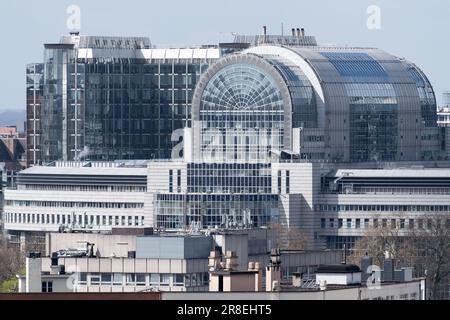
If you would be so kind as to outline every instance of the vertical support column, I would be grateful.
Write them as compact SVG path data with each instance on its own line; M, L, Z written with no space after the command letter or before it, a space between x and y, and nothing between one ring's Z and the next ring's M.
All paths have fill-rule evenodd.
M68 148L67 137L67 132L68 134L67 125L68 116L67 109L67 101L68 97L67 92L68 85L67 68L67 52L63 52L63 58L62 56L63 61L62 66L62 151L63 161L67 161L68 159L67 146Z

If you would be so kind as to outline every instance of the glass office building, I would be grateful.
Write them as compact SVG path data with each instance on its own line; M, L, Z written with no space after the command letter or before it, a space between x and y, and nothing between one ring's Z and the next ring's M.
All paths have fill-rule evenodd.
M82 159L101 160L170 158L172 147L179 141L172 141L171 137L174 130L190 126L190 103L195 85L200 75L219 55L219 49L215 47L205 47L182 49L153 49L148 38L95 37L74 34L60 38L60 43L46 44L44 53L42 118L40 124L41 140L37 144L41 152L34 163ZM28 118L33 119L31 113Z
M27 165L33 165L38 163L41 158L40 142L41 138L41 129L40 124L43 93L43 73L44 67L42 63L31 63L26 66L26 118L27 120L25 129L27 134Z
M424 73L414 64L374 48L326 47L317 45L314 38L302 33L285 36L236 36L233 43L182 49L154 49L148 38L93 37L74 34L63 37L58 44L46 44L42 74L42 101L39 114L29 113L29 119L38 118L40 136L33 148L39 151L34 162L44 161L84 159L98 160L170 158L172 149L182 139L173 132L186 127L193 127L192 142L195 159L201 161L255 162L268 160L268 154L288 151L303 159L343 162L439 160L441 156L440 136L436 122L436 104L433 89Z
M440 160L439 133L436 121L436 104L433 90L425 74L414 64L377 49L368 48L326 47L315 46L301 47L262 44L220 59L203 74L196 88L193 100L193 135L194 157L195 161L267 161L271 152L280 152L287 150L303 159L314 159L339 162Z

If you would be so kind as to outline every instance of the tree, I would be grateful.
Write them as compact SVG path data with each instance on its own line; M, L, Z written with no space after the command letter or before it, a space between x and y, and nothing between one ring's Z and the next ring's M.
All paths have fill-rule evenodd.
M397 266L399 265L412 266L416 261L416 250L413 242L409 241L407 237L409 233L409 229L398 225L398 221L404 219L406 220L404 216L398 215L389 219L381 220L378 225L366 229L363 236L355 242L355 244L348 259L350 263L359 264L362 258L366 253L374 259L374 263L379 266L382 266L386 256L395 259ZM395 224L391 221L395 219Z
M448 215L436 213L431 215L426 215L421 218L424 224L423 228L412 230L413 240L418 251L418 264L425 270L427 278L429 298L434 299L440 298L439 289L445 285L445 292L448 292L450 271L450 219Z
M415 219L415 223L412 227L408 224L398 225L399 218L406 220L404 215L395 217L396 222L395 227L389 223L383 224L367 229L363 237L356 241L349 258L349 262L358 264L365 253L374 258L374 263L381 266L386 254L395 259L397 266L410 266L414 267L416 276L427 276L428 299L439 299L439 289L443 286L448 290L450 271L450 220L448 216L444 214L426 214Z
M22 268L24 264L24 260L22 255L21 255L20 251L14 248L8 248L5 244L0 247L0 283L15 276L18 271Z
M276 247L280 249L291 250L306 250L308 247L308 241L307 237L300 229L296 228L291 228L279 223L271 222L268 227L276 231Z

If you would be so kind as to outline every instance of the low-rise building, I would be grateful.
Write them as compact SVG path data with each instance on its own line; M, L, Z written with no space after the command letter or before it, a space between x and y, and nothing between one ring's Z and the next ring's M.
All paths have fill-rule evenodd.
M232 251L236 258L233 264L233 271L243 273L247 272L248 261L261 268L267 263L273 242L266 239L264 244L258 243L255 239L262 239L267 236L267 229L223 231L218 230L210 234L173 234L133 235L116 234L58 233L47 233L46 245L47 251L45 255L32 255L27 258L27 265L34 266L33 269L27 269L27 276L21 277L21 292L35 292L40 285L25 285L26 281L42 282L47 287L52 280L59 284L50 284L53 292L132 292L155 291L209 291L209 255L212 250L217 250L219 257ZM310 251L281 251L281 261L285 261L286 278L293 270L312 274L319 265L338 263L342 257L342 251L327 250L318 252ZM243 255L239 260L237 252ZM264 281L261 276L258 281ZM61 287L63 281L67 284ZM25 288L35 288L29 291ZM31 277L28 272L34 273Z

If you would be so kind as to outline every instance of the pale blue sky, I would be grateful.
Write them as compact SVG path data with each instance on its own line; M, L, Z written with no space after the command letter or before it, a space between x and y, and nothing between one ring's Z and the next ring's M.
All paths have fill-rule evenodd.
M266 25L269 33L280 34L282 21L286 34L293 27L304 27L307 34L316 36L319 43L377 47L414 62L425 71L434 87L439 102L443 90L450 90L450 42L449 38L450 24L450 1L444 0L410 1L406 0L308 0L181 0L147 1L129 0L125 1L99 0L44 0L36 1L14 0L1 0L0 5L0 33L2 43L0 61L0 109L25 109L25 65L30 62L42 62L43 43L59 41L60 36L68 33L66 22L68 15L65 11L70 4L77 4L81 9L81 33L88 35L111 35L148 36L157 47L214 44L226 39L226 33L260 34L262 25ZM374 4L381 8L381 30L370 30L366 27L367 7Z

